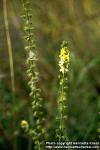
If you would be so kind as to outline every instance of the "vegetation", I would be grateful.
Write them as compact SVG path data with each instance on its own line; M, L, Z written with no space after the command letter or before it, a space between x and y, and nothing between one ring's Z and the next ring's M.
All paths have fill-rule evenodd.
M69 1L59 0L52 1L46 0L42 1L38 0L37 1L25 0L11 1L4 0L0 4L1 9L0 12L1 29L0 40L0 94L0 150L23 150L21 149L29 150L35 149L36 150L44 150L45 145L45 141L99 141L100 135L100 124L99 126L100 118L100 80L99 76L100 72L99 68L100 62L99 48L100 44L99 40L100 36L100 15L99 17L100 9L99 7L100 3L98 0L86 0L79 1L67 0ZM68 41L68 43L64 41Z

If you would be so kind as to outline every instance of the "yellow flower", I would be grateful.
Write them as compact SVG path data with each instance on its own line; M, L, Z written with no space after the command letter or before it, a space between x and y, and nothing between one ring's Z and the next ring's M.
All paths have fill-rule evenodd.
M59 64L60 70L58 70L64 74L64 72L67 72L68 70L69 57L69 53L64 46L62 49L61 47L60 56L59 54L60 59Z
M28 129L29 125L27 121L26 120L22 120L21 123L21 127L24 129Z
M61 58L64 60L62 61L65 61L69 59L68 56L69 55L63 54Z
M66 53L66 52L65 48L62 48L61 51L61 55L67 54Z
M63 62L68 61L69 63L69 53L64 49L66 48L62 48L60 54L60 56L59 56L61 60L65 61Z

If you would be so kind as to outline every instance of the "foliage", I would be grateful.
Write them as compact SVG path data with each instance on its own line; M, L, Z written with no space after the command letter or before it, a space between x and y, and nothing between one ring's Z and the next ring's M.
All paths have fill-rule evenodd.
M58 61L59 51L59 46L62 40L65 39L68 41L70 49L70 66L68 76L67 87L68 85L67 93L67 97L68 101L67 106L67 119L66 124L67 130L66 130L69 141L97 141L99 140L98 136L100 117L97 112L100 112L100 77L99 79L100 69L99 70L100 62L99 52L100 42L99 43L100 36L100 15L99 17L100 12L99 1L95 0L88 1L88 0L75 1L71 0L64 1L58 0L52 1L44 0L42 1L38 0L36 1L32 1L31 10L33 16L31 19L35 27L33 38L33 40L36 39L37 43L34 41L38 48L32 48L37 51L35 57L38 61L36 60L37 72L39 69L39 75L38 86L41 90L40 94L44 101L42 105L43 107L43 111L46 115L45 125L47 129L50 136L48 138L49 141L56 140L55 133L54 131L57 129L58 125L55 119L59 114L57 106L58 99L58 95L59 79L57 78L59 71ZM7 1L7 11L8 15L9 31L13 49L12 54L14 62L15 80L15 105L13 104L11 83L10 78L9 60L7 44L3 17L3 13L2 2L0 2L0 25L1 23L0 30L0 75L0 150L19 149L17 150L26 149L30 150L34 147L34 143L32 140L23 130L20 126L21 120L27 120L30 129L32 129L34 124L33 117L33 113L30 108L32 107L31 103L33 100L33 96L29 99L29 94L31 90L29 85L26 84L30 79L30 77L27 78L26 68L30 68L28 64L29 63L25 64L26 58L32 59L33 53L29 53L28 50L24 51L24 45L28 44L23 39L23 22L20 16L23 12L22 9L21 0L16 1ZM16 125L13 131L13 119L15 120ZM26 36L26 30L25 33Z

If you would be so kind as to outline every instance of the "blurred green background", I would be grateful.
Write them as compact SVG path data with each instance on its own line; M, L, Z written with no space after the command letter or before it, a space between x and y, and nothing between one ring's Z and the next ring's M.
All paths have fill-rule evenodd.
M100 65L100 0L37 0L33 0L32 3L33 24L35 27L35 35L39 59L38 63L38 67L40 74L40 86L42 90L42 95L44 99L44 104L47 114L46 118L48 130L50 134L50 139L53 139L54 133L54 129L56 128L56 124L55 120L57 108L58 75L59 67L58 68L59 51L62 40L67 40L69 44L69 49L71 53L71 60L69 77L68 86L68 119L66 125L67 130L70 141L98 141L98 135L97 130L99 126L98 123L100 119L98 113L100 109ZM9 150L14 149L23 150L31 150L33 144L30 138L24 133L20 127L20 122L22 119L26 119L32 124L32 120L31 101L28 95L29 93L29 88L27 85L26 65L25 63L26 59L26 55L24 49L25 42L23 36L24 36L23 29L23 20L20 16L23 14L23 10L22 5L20 0L13 0L7 1L8 16L9 22L9 27L13 50L14 69L15 75L15 104L13 104L12 98L12 94L8 51L4 24L3 7L3 0L1 0L0 3L0 150ZM16 124L14 126L13 121L15 120Z

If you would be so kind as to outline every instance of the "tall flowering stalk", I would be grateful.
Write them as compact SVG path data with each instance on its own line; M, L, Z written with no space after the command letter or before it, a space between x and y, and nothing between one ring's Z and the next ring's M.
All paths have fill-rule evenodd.
M24 13L23 17L25 22L24 27L26 44L25 49L27 53L27 62L28 68L27 73L29 80L28 84L30 88L30 95L32 99L32 104L33 116L34 124L31 130L28 123L28 122L24 120L21 123L22 128L23 128L30 134L31 134L34 141L35 147L34 149L38 150L42 150L44 145L45 137L44 119L43 106L43 99L41 97L41 91L38 84L39 78L39 74L37 70L37 64L36 47L34 38L33 29L34 29L32 23L32 15L30 7L30 2L29 4L28 0L24 0L22 1L23 3Z
M66 127L67 111L67 105L68 101L67 96L67 84L66 82L68 78L69 64L70 59L68 47L66 46L68 46L67 42L64 41L61 46L61 48L59 58L59 65L58 63L59 67L59 86L58 101L58 115L60 115L56 118L57 120L59 125L56 131L56 137L59 142L62 141L64 141L68 139L67 136L66 131Z

